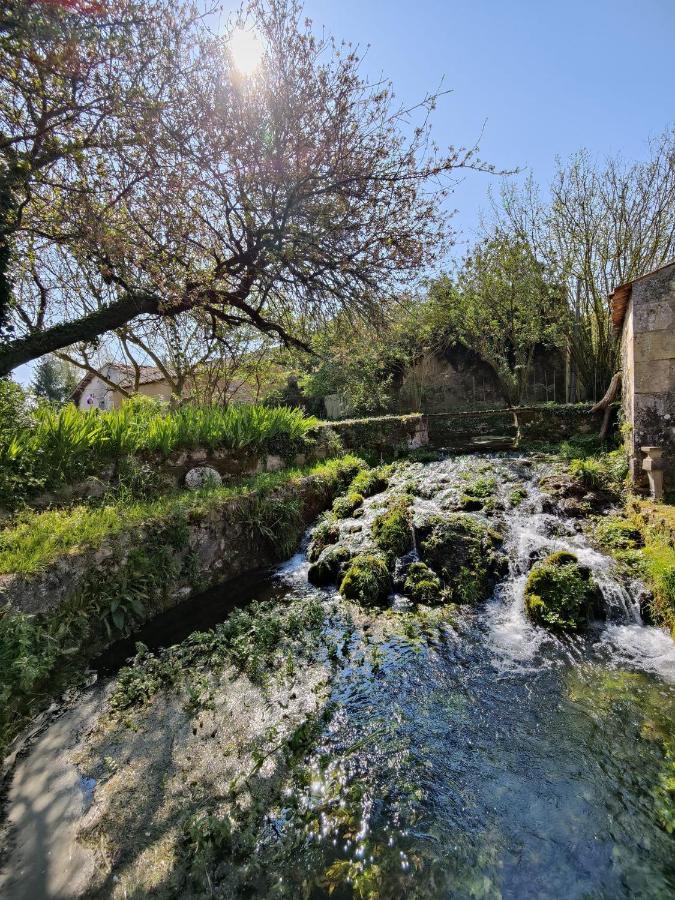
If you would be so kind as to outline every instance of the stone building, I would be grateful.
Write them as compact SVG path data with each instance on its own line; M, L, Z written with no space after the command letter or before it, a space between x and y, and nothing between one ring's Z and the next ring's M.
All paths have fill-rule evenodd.
M666 490L675 490L675 261L661 268L616 288L611 296L612 320L621 341L623 409L625 421L630 427L626 437L631 477L636 484L642 481L642 462L645 456L641 448L649 445L663 449L663 464Z

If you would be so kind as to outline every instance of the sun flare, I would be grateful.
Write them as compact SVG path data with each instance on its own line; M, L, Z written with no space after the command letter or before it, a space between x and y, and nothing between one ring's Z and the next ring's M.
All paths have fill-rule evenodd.
M263 47L261 41L254 31L238 27L233 31L229 43L229 51L235 67L242 74L248 76L253 74L260 65L263 54Z

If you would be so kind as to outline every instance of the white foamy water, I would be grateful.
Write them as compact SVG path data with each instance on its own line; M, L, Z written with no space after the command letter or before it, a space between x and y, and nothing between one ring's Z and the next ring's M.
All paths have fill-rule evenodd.
M618 666L627 666L657 675L669 683L675 684L675 643L664 629L636 624L608 624L601 633L600 644L608 649L612 657L612 663Z
M625 666L658 675L669 683L675 683L675 643L664 629L645 626L641 619L638 597L641 585L635 584L629 589L615 576L616 564L612 559L591 547L583 534L572 530L571 524L541 512L541 494L532 481L528 486L531 503L511 517L506 546L510 559L511 573L506 582L497 589L494 600L486 610L489 639L498 668L503 671L528 670L542 665L541 651L548 644L561 643L554 635L530 623L525 610L524 591L528 573L536 559L560 550L574 553L581 564L589 568L602 593L608 621L601 630L598 647L607 651L614 665ZM568 645L569 656L574 654L574 647Z

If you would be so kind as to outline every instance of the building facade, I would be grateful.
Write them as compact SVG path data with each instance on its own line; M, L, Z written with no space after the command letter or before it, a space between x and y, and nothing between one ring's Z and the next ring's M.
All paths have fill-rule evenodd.
M631 478L636 485L643 482L642 462L645 457L642 447L650 446L662 448L663 454L664 479L666 490L675 490L675 261L655 271L617 288L611 296L613 323L621 342L623 414L626 425L626 438Z

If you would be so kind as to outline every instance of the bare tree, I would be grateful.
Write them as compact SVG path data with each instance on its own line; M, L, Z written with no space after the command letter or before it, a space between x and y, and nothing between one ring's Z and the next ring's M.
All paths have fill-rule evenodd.
M448 229L440 204L456 168L491 169L478 160L475 148L440 151L431 143L429 118L439 95L431 94L413 109L396 106L389 82L368 83L361 75L358 53L314 35L297 0L252 0L234 25L257 29L265 52L259 69L247 78L238 71L228 51L228 36L212 36L198 19L172 10L167 24L159 17L152 64L138 81L139 109L135 140L91 152L77 164L75 188L67 193L45 189L15 234L15 279L22 282L13 319L18 335L0 350L0 374L45 352L60 350L75 342L88 342L143 315L169 318L198 309L215 325L252 328L287 343L302 344L294 330L298 320L318 321L344 310L367 315L391 292L418 278L447 248ZM24 103L30 86L22 82L15 90ZM54 285L42 276L45 269L57 274ZM108 0L111 10L124 0Z
M612 331L608 298L614 288L670 261L675 255L675 128L670 128L650 144L649 158L644 162L627 163L620 158L610 158L599 166L587 151L580 151L566 163L560 162L550 188L550 200L545 201L531 177L521 189L513 184L505 185L495 209L500 226L513 231L528 243L566 285L568 302L573 312L568 329L568 343L574 366L583 382L587 396L597 399L605 393L617 368L617 346Z

